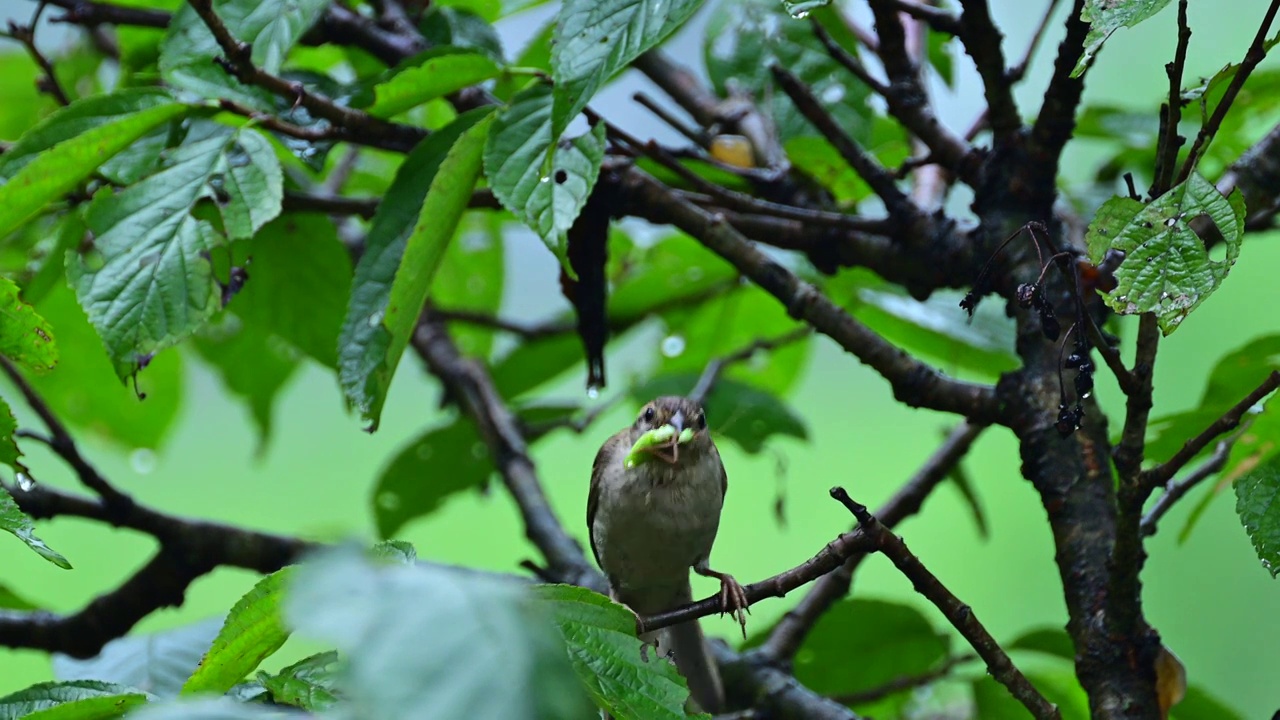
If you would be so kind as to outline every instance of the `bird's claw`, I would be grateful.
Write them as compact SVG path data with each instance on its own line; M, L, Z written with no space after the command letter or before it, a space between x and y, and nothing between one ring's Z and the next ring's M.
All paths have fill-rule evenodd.
M727 613L740 623L744 640L746 638L746 615L750 614L748 598L743 587L731 574L721 574L720 579L721 583L720 594L721 616Z

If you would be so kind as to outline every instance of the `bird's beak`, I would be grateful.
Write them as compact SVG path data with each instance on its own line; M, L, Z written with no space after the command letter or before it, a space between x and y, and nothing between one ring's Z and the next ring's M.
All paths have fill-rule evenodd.
M678 411L670 418L669 422L675 429L677 438L684 429L684 423L685 419L683 411Z

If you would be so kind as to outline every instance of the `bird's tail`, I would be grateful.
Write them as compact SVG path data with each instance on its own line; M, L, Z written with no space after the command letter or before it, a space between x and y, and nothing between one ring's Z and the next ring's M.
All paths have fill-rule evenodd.
M670 653L677 668L688 683L692 698L697 704L700 711L715 714L723 711L725 703L723 684L717 667L706 644L697 619L645 634L641 639L650 643L656 643L661 657ZM687 582L682 592L671 606L676 607L692 602L692 589Z

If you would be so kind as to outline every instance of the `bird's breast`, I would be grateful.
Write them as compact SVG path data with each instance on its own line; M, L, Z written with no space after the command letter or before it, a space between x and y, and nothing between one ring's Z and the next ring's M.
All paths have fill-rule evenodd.
M722 471L718 458L709 452L691 465L671 467L652 461L622 472L619 480L603 486L591 530L602 568L611 579L619 598L641 614L667 609L671 598L680 595L688 580L690 566L709 554L717 532L723 501Z

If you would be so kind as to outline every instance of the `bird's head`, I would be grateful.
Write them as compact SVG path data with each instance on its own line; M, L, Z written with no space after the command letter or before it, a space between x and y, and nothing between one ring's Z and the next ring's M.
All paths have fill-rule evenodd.
M638 460L644 453L673 465L678 464L682 458L691 460L699 456L712 442L708 432L705 412L700 404L689 398L678 396L663 396L650 401L641 409L633 426L632 436L634 440L628 460Z

